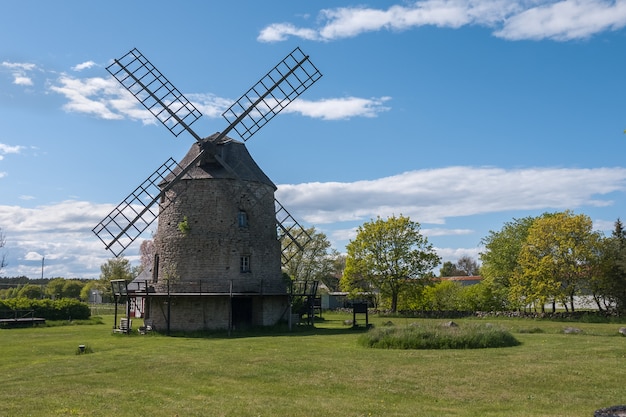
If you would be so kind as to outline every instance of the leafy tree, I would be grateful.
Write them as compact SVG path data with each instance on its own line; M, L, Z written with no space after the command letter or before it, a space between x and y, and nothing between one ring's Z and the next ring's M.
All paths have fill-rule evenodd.
M302 250L292 243L289 237L285 237L281 243L283 251L293 251L293 255L287 264L283 266L283 271L288 274L291 279L300 281L311 280L315 280L326 283L333 276L336 269L336 260L339 255L337 251L331 248L331 245L324 233L316 231L314 227L307 228L307 232L311 239L309 242L305 242L306 236L301 236L301 242Z
M63 290L65 283L65 279L61 278L55 278L50 280L46 286L45 292L50 298L55 299L59 299L63 298Z
M484 251L480 253L480 259L482 263L481 272L483 279L482 283L491 287L490 290L496 299L505 300L509 299L509 290L511 278L516 274L519 269L519 265L518 261L520 252L526 241L528 235L528 231L535 219L534 217L526 217L521 219L514 219L510 222L505 223L501 230L497 231L490 231L488 236L482 239L481 244L485 247Z
M141 271L145 270L149 271L152 270L156 248L153 240L147 239L141 242L140 249L140 260L141 262L139 271L137 271L137 276Z
M626 231L619 217L615 223L615 227L611 236L603 239L601 243L601 259L598 269L591 280L591 290L597 305L600 310L604 309L608 310L614 308L621 314L626 313Z
M346 256L342 254L337 253L333 260L332 265L333 263L332 273L325 278L323 278L323 282L330 291L340 291L340 280L342 276L345 269L346 261Z
M113 280L123 279L129 281L133 279L132 270L130 263L126 258L121 257L119 258L114 258L110 259L105 263L101 265L101 271L100 278L97 284L97 288L103 293L103 299L113 299L110 281Z
M80 300L85 302L89 302L91 294L92 289L97 288L97 281L91 280L86 283L85 283L80 292Z
M80 299L81 291L85 284L78 280L66 280L63 286L62 293L62 298L69 298Z
M420 232L420 224L403 216L397 217L393 216L385 220L378 218L359 226L356 238L347 244L347 254L346 265L342 279L342 287L349 291L359 291L378 290L381 296L390 299L390 308L393 313L397 311L399 295L410 286L416 282L440 263L440 259L427 239Z
M462 275L462 271L459 270L455 264L454 265L451 261L447 261L442 264L442 265L439 276L442 277L449 277L458 276Z
M546 302L551 301L569 302L572 312L574 308L574 296L587 287L594 266L597 262L597 251L600 235L592 230L592 220L586 215L575 215L569 211L542 216L535 220L529 229L527 239L519 254L520 269L516 275L512 287L512 295L526 299L526 304L534 303L539 304L542 309Z
M440 271L440 277L467 276L474 276L479 274L479 268L478 264L475 260L468 256L463 256L458 259L456 265L449 261L444 262Z
M39 299L43 298L44 292L40 285L31 284L27 284L20 288L17 296L20 297L32 299Z
M462 276L475 276L479 274L479 269L480 269L478 264L475 260L468 256L463 256L457 260L456 267L457 270L460 271Z
M480 282L480 283L463 287L461 294L463 310L470 311L502 311L506 309L507 303L507 298L502 297L500 293L494 292L494 287L487 282Z
M457 282L445 280L432 285L428 286L423 290L422 302L425 310L444 311L451 311L462 310L462 295L463 287Z

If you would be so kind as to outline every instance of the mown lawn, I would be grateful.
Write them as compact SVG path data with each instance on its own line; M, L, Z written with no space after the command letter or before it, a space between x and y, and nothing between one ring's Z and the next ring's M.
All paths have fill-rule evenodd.
M169 337L161 335L111 335L112 316L105 316L105 324L0 330L0 416L376 416L592 416L595 409L626 403L626 385L623 380L626 358L626 338L618 334L619 324L594 324L520 320L481 320L509 329L522 345L507 348L460 350L388 350L363 347L356 342L361 333L342 325L348 315L326 313L315 329L290 333L252 334L235 336L215 335L208 337ZM427 320L374 318L370 319L378 326L391 320L398 327ZM86 344L94 353L76 355L79 344ZM573 326L582 330L581 334L563 334L563 328ZM454 320L461 325L472 320Z

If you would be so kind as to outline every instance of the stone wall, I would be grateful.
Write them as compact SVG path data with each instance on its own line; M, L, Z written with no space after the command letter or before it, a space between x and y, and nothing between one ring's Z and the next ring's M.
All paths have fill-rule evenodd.
M235 329L242 326L246 327L253 326L270 326L275 325L286 318L289 297L285 296L264 296L244 297L240 296L231 298L227 296L170 296L170 331L184 331L182 332L228 329L231 321ZM167 330L168 296L151 296L147 304L146 319L152 320L152 326L156 331L163 332ZM237 312L231 310L231 305L236 305L238 300L244 299L250 302L251 309L249 319L241 316L237 320Z
M187 282L191 287L200 285L203 292L230 292L232 282L234 292L286 293L287 289L282 277L280 261L280 243L277 238L273 190L269 185L228 179L196 179L179 182L171 192L179 194L171 205L161 212L155 242L158 258L158 272L154 284L157 292L165 292L168 281L179 288ZM249 258L249 271L241 272L242 257ZM243 211L248 220L242 227L238 218ZM187 226L181 231L183 221Z

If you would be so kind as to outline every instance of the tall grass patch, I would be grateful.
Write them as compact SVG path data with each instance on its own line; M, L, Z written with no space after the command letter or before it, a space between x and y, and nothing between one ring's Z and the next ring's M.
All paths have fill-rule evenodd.
M467 323L460 326L453 323L413 323L407 326L389 326L382 328L374 328L359 337L359 343L365 347L388 349L472 349L506 347L516 346L521 343L507 330L487 324Z

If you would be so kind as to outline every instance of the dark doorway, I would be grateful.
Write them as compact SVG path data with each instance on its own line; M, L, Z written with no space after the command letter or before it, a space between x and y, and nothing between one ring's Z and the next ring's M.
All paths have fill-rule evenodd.
M238 328L250 326L252 325L252 315L253 305L252 298L244 297L236 297L232 299L232 322L234 329Z

